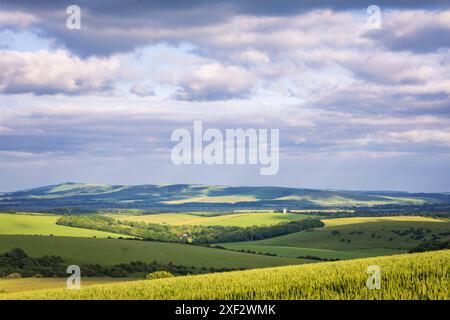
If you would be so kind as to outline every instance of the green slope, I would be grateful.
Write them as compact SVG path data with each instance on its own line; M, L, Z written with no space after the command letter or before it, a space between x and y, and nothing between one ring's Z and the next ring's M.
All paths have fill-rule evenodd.
M0 214L0 234L4 234L41 235L67 236L76 237L94 237L103 238L112 237L116 238L122 235L99 231L57 225L56 223L58 216L49 215L25 214Z
M307 260L275 257L252 254L248 254L212 248L183 244L153 242L133 240L105 239L58 237L30 236L0 235L0 254L15 248L21 248L33 257L40 257L46 255L57 255L62 257L70 264L84 264L95 263L105 265L110 265L133 261L151 262L156 260L161 263L171 263L187 266L225 268L251 268L305 263L312 261Z
M345 259L401 253L427 240L431 240L434 236L443 239L450 239L450 222L431 218L408 216L400 216L398 217L366 217L344 218L322 220L326 227L263 240L222 244L226 248L237 250L248 250L272 253L287 257L296 257L310 255L325 258L336 258ZM416 239L416 234L409 231L414 230L423 230L423 237ZM408 233L403 235L397 232L403 232Z
M85 287L78 291L61 289L0 295L0 299L165 299L291 299L295 300L308 299L450 299L450 250L444 251L335 262L320 263L309 265L284 267L194 276L190 276L104 285L97 285ZM381 290L369 290L366 285L368 277L367 268L372 265L378 266L382 272Z
M284 206L294 206L298 209L303 208L312 209L363 206L370 206L387 204L400 205L445 204L450 205L450 195L441 193L427 194L414 194L403 192L367 192L324 190L276 187L239 187L179 184L175 185L139 185L135 186L117 185L98 185L74 183L63 184L0 194L0 209L22 211L31 210L35 208L48 211L55 210L63 210L60 212L72 212L68 208L92 211L103 209L105 210L114 208L127 210L131 209L165 211L182 207L206 209L211 208L219 208L223 211L228 208L244 209L251 205L255 208L265 208L280 209Z
M321 217L317 215L300 214L286 213L286 214L270 212L250 212L245 213L237 213L217 216L197 215L182 213L171 213L144 215L107 215L120 220L135 221L150 223L162 223L172 225L183 225L222 226L232 226L247 227L257 225L271 225L284 222L295 221L308 218Z

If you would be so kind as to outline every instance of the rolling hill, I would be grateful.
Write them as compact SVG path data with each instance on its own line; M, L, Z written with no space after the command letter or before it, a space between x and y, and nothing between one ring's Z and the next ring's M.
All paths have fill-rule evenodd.
M0 210L33 211L47 211L67 213L75 213L117 209L122 211L126 209L135 212L143 212L214 211L224 211L250 209L274 209L279 210L285 207L292 209L315 209L346 208L384 206L388 209L392 206L414 207L427 205L438 206L450 206L450 195L443 193L415 193L379 191L373 192L322 190L278 187L240 187L197 185L178 184L174 185L139 185L135 186L115 185L100 185L73 183L62 184L0 194Z
M16 235L0 235L0 253L5 253L14 248L20 248L33 257L40 257L46 255L56 255L62 257L68 264L92 264L111 265L136 261L141 261L149 263L156 261L166 264L170 262L180 265L200 267L229 268L251 268L298 264L315 262L311 260L275 257L262 255L252 254L185 244L113 239L91 238L59 237Z
M448 276L450 271L450 250L443 251L361 259L348 261L330 262L307 265L281 267L183 277L87 286L79 290L58 289L6 294L0 294L0 299L140 299L144 300L163 299L256 299L260 300L269 299L390 299L449 299L450 280ZM366 285L368 277L367 268L372 265L378 266L381 271L381 290L369 290Z
M395 217L359 217L328 219L324 219L325 227L281 236L263 240L220 244L225 248L237 250L246 250L271 253L287 257L311 256L329 259L346 259L403 253L423 242L435 239L450 240L450 222L426 217L408 216L397 216Z
M109 237L114 238L122 237L129 238L129 236L94 230L70 227L55 224L59 217L54 215L26 214L6 214L0 213L0 234L11 235L32 235L55 236L78 237L92 237L105 238Z

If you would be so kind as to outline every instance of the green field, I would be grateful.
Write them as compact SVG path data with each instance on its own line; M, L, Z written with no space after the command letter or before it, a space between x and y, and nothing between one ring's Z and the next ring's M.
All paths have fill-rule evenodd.
M322 220L326 227L291 234L264 240L221 244L224 247L236 250L250 250L260 252L274 253L281 256L290 257L295 257L311 255L323 258L333 258L346 259L402 253L426 240L431 240L432 235L440 236L441 233L450 231L450 223L447 221L424 217L408 216L398 217L363 217L328 219ZM426 230L424 237L420 239L411 238L413 234L401 235L392 232L409 230L422 228ZM443 239L449 239L448 235Z
M450 299L450 250L443 251L372 258L297 266L293 266L194 276L190 276L104 285L94 285L78 291L64 289L42 290L44 291L6 294L0 294L0 299L163 299L291 299L295 300L312 299ZM372 265L378 266L381 271L381 290L369 290L365 284L368 278L367 268Z
M47 235L73 237L93 237L104 238L111 237L116 238L122 235L105 232L57 225L56 222L59 216L51 215L27 214L4 214L0 213L0 234L6 234L11 235L15 234L28 235Z
M270 212L246 212L244 213L237 213L217 216L199 215L184 213L171 213L163 214L141 215L108 215L120 220L137 221L151 223L163 223L173 225L196 225L209 226L213 225L224 226L234 226L245 227L257 225L271 225L279 223L299 220L312 217L318 217L317 215L299 214L288 213L286 214Z
M7 293L38 290L58 288L66 288L66 284L67 278L24 278L22 279L0 279L0 292ZM130 278L82 278L81 281L82 287L97 284L103 284L119 282L126 281L130 281Z
M0 235L0 253L5 253L14 248L20 248L33 257L40 257L46 255L54 255L61 256L67 262L71 264L87 264L92 263L104 265L110 265L133 261L151 262L156 261L166 264L170 262L180 265L200 267L231 268L250 268L285 265L306 263L312 261L308 260L275 257L243 253L185 244L113 239L56 237L34 236Z

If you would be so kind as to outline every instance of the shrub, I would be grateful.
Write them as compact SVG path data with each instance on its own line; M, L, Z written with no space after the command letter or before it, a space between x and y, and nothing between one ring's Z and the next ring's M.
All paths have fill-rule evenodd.
M8 275L7 274L6 279L18 279L22 278L20 273L13 273Z
M173 274L169 272L165 271L156 271L154 272L149 273L146 275L146 279L149 280L164 278L174 277L173 276Z
M38 273L39 274L36 274L32 277L35 278L43 278L43 275Z

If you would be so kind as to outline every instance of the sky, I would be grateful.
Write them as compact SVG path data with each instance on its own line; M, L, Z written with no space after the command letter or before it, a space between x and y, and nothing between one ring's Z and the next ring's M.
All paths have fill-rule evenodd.
M344 0L337 3L322 1L224 1L185 0L169 1L23 1L1 0L0 5L0 191L9 191L70 181L100 184L156 184L187 183L233 185L266 185L329 189L450 192L450 3L446 1L380 1L366 4L355 0ZM278 174L263 176L256 165L175 165L171 160L171 133L178 128L192 129L194 121L202 120L204 128L229 129L280 129L280 163ZM67 29L68 5L79 5L81 29ZM376 27L372 24L373 12L367 9L373 3L380 9Z

